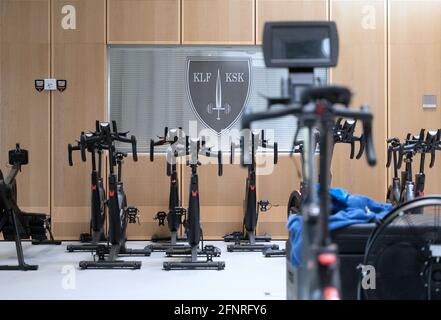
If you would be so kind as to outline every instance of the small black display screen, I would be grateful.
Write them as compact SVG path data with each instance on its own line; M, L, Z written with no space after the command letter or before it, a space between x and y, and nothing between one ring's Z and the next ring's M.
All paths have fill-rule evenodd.
M313 27L309 26L301 27L296 27L295 31L292 28L281 26L273 27L272 34L272 59L279 60L308 60L331 61L331 40L330 29L327 27L319 26Z

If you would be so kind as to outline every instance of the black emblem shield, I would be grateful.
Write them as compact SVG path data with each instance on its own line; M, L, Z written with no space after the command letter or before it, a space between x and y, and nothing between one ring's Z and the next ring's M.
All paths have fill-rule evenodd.
M199 120L206 126L220 134L224 130L229 129L238 120L246 105L251 91L251 61L249 58L217 57L191 57L187 59L187 70L186 74L187 94L192 108Z

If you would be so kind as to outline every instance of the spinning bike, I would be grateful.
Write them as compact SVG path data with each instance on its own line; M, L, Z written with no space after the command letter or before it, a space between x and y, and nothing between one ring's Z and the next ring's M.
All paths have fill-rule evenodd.
M91 173L91 210L90 231L90 244L72 245L67 246L67 251L71 252L80 251L93 251L97 249L99 242L104 240L104 224L106 216L106 198L102 174L102 165L103 147L99 143L91 142L87 143L88 139L83 139L84 146L80 146L81 142L79 140L76 146L68 145L68 155L69 165L73 166L72 152L85 149L90 153L91 157L92 170ZM79 240L89 238L89 236L82 234ZM94 137L92 133L85 134L86 138ZM99 123L98 121L96 133L99 133ZM83 158L84 162L87 159ZM97 156L98 158L98 165L97 162ZM83 152L82 155L86 155Z
M189 245L177 244L178 240L182 241L185 239L178 239L177 233L181 228L184 223L186 214L186 209L182 207L179 191L179 183L176 159L182 156L186 156L187 152L181 147L186 144L186 137L181 134L181 128L169 130L166 126L163 138L159 136L157 141L151 140L150 143L150 161L154 161L154 147L159 146L170 145L166 152L166 172L168 177L170 177L170 186L168 212L161 211L156 214L155 218L158 222L159 226L165 226L165 220L167 220L168 226L170 233L170 239L162 239L156 236L152 237L152 241L156 242L159 240L170 240L167 242L162 242L157 244L153 244L148 247L153 251L165 251L173 247L189 249Z
M307 299L340 299L339 289L337 248L330 240L328 229L328 215L330 211L330 201L328 191L330 176L329 171L333 141L333 128L337 118L347 118L361 121L363 125L363 137L366 147L366 155L369 165L375 165L376 159L371 133L372 127L372 115L365 106L359 111L353 111L348 109L352 93L345 87L314 87L314 67L331 67L337 65L338 47L338 36L335 22L272 22L265 24L263 47L266 66L274 68L289 67L291 83L288 97L268 98L269 105L280 104L286 105L286 109L262 113L245 115L242 120L242 128L249 128L251 122L291 115L299 117L299 122L304 129L304 161L303 165L304 179L307 186L306 197L301 205L302 223L302 234L301 265L295 269L288 261L287 280L294 283L288 286L288 298ZM306 46L311 45L311 50L325 46L329 49L323 59L306 59L290 48L301 45ZM317 190L314 158L316 145L315 136L316 128L320 133L320 161L319 190ZM296 82L296 78L309 79L309 83ZM303 48L302 53L309 48Z
M257 201L256 157L257 152L259 147L266 149L272 149L274 154L274 164L277 164L278 156L278 149L277 142L270 146L264 135L264 131L259 132L251 132L251 143L246 144L249 148L245 149L245 144L244 137L241 137L240 143L241 159L241 164L247 166L248 174L246 181L246 192L244 204L243 232L236 232L230 233L224 236L224 242L234 241L235 243L227 246L228 252L242 251L262 251L267 249L278 250L278 245L268 245L255 243L259 241L267 242L271 241L271 236L267 235L259 236L256 235L256 229L259 215L259 211L267 212L270 203L266 200ZM230 163L233 163L234 153L236 147L232 142L231 149Z
M190 160L186 163L191 169L191 175L189 189L189 201L187 213L187 236L190 249L172 248L166 251L167 256L184 255L190 256L190 258L179 262L164 262L163 266L164 270L201 269L206 269L223 270L225 267L225 262L221 261L213 261L213 257L220 256L220 250L214 246L208 245L204 247L203 242L203 234L200 222L199 184L198 174L197 170L201 163L198 159L199 155L207 157L217 156L218 160L218 175L222 176L222 151L216 153L206 147L203 139L187 139L186 151L190 154ZM204 255L207 259L203 261L198 259L198 255ZM198 247L202 239L201 249Z
M79 265L81 269L140 269L141 265L141 261L128 261L118 260L118 256L125 255L135 255L148 256L152 253L148 248L142 249L130 249L126 247L126 231L128 223L136 223L138 218L138 209L133 207L128 207L126 195L124 191L122 179L122 166L124 158L127 157L127 153L117 152L115 142L131 143L133 160L137 161L136 137L132 136L127 138L128 132L118 132L116 122L112 122L113 131L110 127L110 123L106 122L101 122L98 126L99 131L89 136L84 134L81 136L80 143L82 158L85 159L86 146L94 143L100 145L104 149L108 150L109 162L109 170L108 183L109 187L107 204L109 215L108 246L102 245L98 246L95 252L95 257L99 257L97 261L81 261ZM115 167L118 169L115 174Z
M28 164L28 151L20 148L20 146L17 142L16 148L9 151L9 164L11 168L9 173L5 178L0 170L0 232L2 232L5 240L10 241L15 241L18 265L0 265L0 270L21 270L25 271L38 269L38 265L29 265L25 262L21 240L32 238L32 244L54 244L58 245L62 242L53 240L50 224L46 214L24 212L18 207L17 200L17 186L16 177L21 170L23 166ZM50 240L47 239L46 231L50 233Z

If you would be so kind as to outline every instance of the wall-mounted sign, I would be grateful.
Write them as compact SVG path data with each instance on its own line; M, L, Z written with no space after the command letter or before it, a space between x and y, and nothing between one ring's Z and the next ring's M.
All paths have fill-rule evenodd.
M187 94L191 106L194 112L200 121L208 127L220 134L222 130L229 129L240 117L247 103L251 90L251 59L247 58L223 57L188 57L187 62L186 74Z
M67 84L67 80L47 79L37 79L34 81L35 89L39 92L40 92L44 90L46 91L50 91L57 90L61 92L63 92L66 88Z
M34 81L35 89L39 92L40 92L44 90L45 83L44 79L37 79Z
M61 92L62 92L66 89L67 85L67 80L57 80L57 90Z

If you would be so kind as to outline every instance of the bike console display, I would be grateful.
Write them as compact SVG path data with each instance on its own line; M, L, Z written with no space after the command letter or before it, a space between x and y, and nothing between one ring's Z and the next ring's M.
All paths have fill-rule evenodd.
M270 22L265 24L263 48L266 67L277 68L305 68L328 67L333 67L337 65L338 55L338 35L335 22L322 21L318 22L302 21L304 22Z
M290 96L268 100L269 106L276 104L285 104L290 102L297 103L301 103L301 98L304 91L309 88L316 85L316 80L314 74L314 68L322 68L333 67L337 65L339 43L337 29L335 22L329 21L318 21L314 22L308 21L294 22L269 22L265 24L263 40L263 50L266 67L271 68L289 68L289 75L287 85L287 92L282 95L288 94Z

